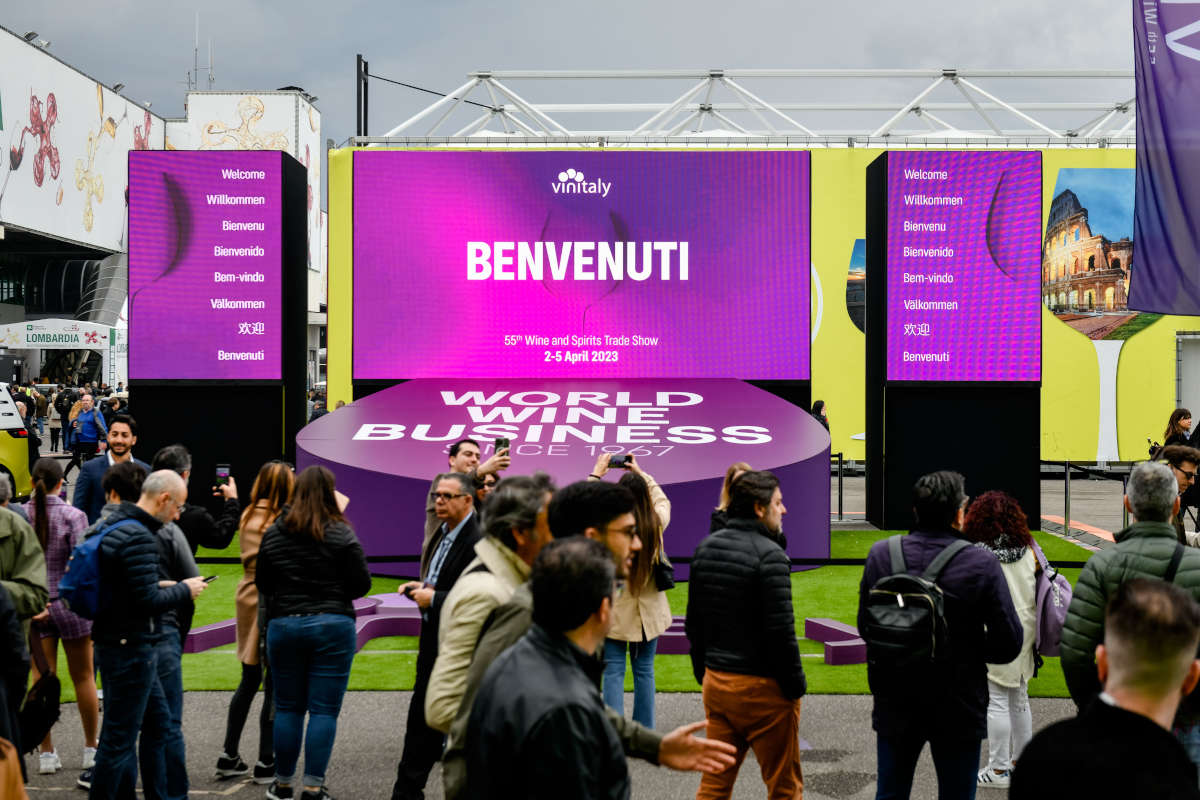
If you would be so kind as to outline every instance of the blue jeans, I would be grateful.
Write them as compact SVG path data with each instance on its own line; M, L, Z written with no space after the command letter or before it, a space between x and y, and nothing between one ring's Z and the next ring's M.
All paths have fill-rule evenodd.
M305 751L305 769L303 780L304 786L321 786L331 756L339 714L356 648L356 630L353 618L338 614L317 614L306 616L288 616L271 619L268 625L267 640L268 659L273 671L276 709L274 740L277 779L282 783L293 783L302 740ZM306 711L309 718L306 733L303 724Z
M105 709L89 796L91 800L134 799L138 772L136 746L139 731L146 719L159 728L167 728L169 714L166 699L158 679L157 668L158 653L154 642L138 641L125 644L97 643L95 647L96 659L102 676L105 695ZM162 796L163 787L155 784L155 776L145 775L142 782L147 792L156 791Z
M938 782L938 800L975 800L978 772L980 765L981 739L942 739L929 739ZM877 733L877 785L876 800L890 800L910 797L914 772L926 739L919 736L890 738Z
M605 640L604 659L603 697L605 704L624 715L624 683L627 645L634 679L634 695L633 720L649 728L654 728L655 714L655 683L654 662L657 638L643 642L627 642L610 638Z
M168 711L165 729L148 714L143 723L142 737L139 746L139 759L146 800L184 800L188 797L189 783L186 768L185 744L181 726L183 699L181 664L182 644L178 628L168 624L163 626L163 636L155 645L157 656L157 676L164 695ZM165 794L156 790L165 786Z

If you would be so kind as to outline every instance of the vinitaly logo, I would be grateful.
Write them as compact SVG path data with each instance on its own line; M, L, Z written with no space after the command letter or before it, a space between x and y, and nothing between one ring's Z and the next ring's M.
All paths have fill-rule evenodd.
M585 177L584 173L573 168L557 173L557 181L551 183L552 189L555 194L585 194L598 195L604 199L612 188L612 182L607 182L601 179L589 180Z

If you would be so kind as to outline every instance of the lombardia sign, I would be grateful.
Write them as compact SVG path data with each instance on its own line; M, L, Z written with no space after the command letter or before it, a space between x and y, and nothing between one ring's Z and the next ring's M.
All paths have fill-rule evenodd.
M0 326L0 346L12 349L88 349L108 351L114 330L106 325L68 320L40 320L36 322L14 323Z
M417 556L422 543L421 517L433 475L446 469L449 444L467 436L478 440L487 459L498 436L512 440L512 474L548 473L559 487L587 477L601 453L632 452L642 467L659 482L673 505L665 540L666 551L674 558L688 558L706 534L726 469L732 462L745 461L756 469L771 469L779 478L788 513L783 524L791 557L828 557L830 439L822 426L804 411L764 391L738 380L683 380L559 381L500 379L462 380L420 379L386 389L325 416L302 430L297 439L300 466L320 463L336 471L339 490L352 498L347 513L369 555ZM412 562L386 565L381 572L411 574Z

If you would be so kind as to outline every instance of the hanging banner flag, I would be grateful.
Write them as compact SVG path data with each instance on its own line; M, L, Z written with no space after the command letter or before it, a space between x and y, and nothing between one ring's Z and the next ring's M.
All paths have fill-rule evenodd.
M1135 264L1129 289L1130 309L1182 315L1200 315L1200 3L1175 0L1134 0L1137 162L1134 224Z

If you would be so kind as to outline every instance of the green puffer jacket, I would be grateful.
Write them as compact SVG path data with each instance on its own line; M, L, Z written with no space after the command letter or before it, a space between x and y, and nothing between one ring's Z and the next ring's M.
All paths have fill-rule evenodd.
M10 510L0 508L0 581L11 597L12 603L28 637L31 617L44 610L48 601L47 574L43 551L30 524Z
M1137 522L1114 535L1116 546L1098 552L1087 561L1075 586L1062 635L1061 664L1072 699L1082 709L1101 691L1095 665L1095 647L1103 641L1104 612L1107 602L1123 582L1138 577L1162 578L1166 573L1177 543L1176 532L1169 522ZM1173 582L1200 601L1200 549L1186 547ZM1175 723L1193 724L1200 720L1200 692L1194 692L1181 704Z

